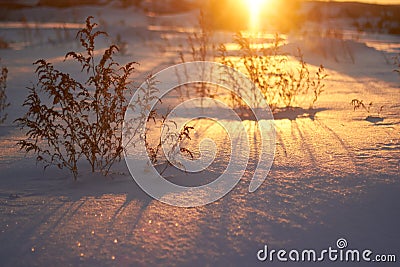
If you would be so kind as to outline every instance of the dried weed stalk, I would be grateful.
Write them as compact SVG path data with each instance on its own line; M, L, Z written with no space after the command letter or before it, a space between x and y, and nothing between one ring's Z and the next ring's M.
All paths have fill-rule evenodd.
M50 63L42 59L34 63L37 67L36 72L38 79L37 83L28 88L29 94L23 105L28 108L27 113L16 121L21 128L27 129L27 138L18 142L21 149L36 154L36 160L45 163L45 167L52 165L70 170L76 180L78 173L78 162L82 157L90 164L92 172L99 171L106 175L114 163L121 159L123 150L122 143L122 131L123 121L127 105L125 94L131 86L130 76L135 70L135 62L131 62L125 65L121 65L113 59L113 55L120 50L116 45L112 45L106 49L100 58L96 57L95 41L99 36L107 36L107 33L96 30L97 24L92 22L93 17L87 17L86 22L86 27L78 32L77 36L85 52L70 52L66 54L65 60L69 59L78 63L81 67L81 71L86 77L84 81L79 81L70 74L58 70Z
M0 124L4 123L4 122L7 118L7 113L5 113L5 109L11 104L7 101L6 89L7 85L7 79L8 71L7 67L2 66L1 68L0 79ZM1 63L1 59L0 61Z

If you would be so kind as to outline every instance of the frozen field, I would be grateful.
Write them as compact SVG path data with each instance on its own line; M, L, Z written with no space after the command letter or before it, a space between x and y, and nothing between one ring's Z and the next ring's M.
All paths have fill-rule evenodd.
M38 59L44 58L73 73L79 72L74 66L63 63L65 53L78 48L74 36L88 15L93 15L114 41L119 35L127 50L117 58L120 62L136 61L140 63L135 80L139 84L148 75L180 61L177 51L185 41L185 34L196 29L195 12L154 17L131 8L85 7L63 9L39 8L16 10L0 15L5 18L0 22L0 37L9 42L11 48L0 50L1 63L9 68L7 94L11 106L7 109L8 119L0 128L0 266L246 266L261 265L296 266L300 263L258 262L256 253L266 245L274 249L323 249L335 245L338 238L346 238L349 248L370 249L376 254L395 254L400 261L400 76L393 71L392 57L400 51L398 35L366 34L353 38L350 30L344 29L344 37L339 39L297 34L288 35L283 50L291 52L300 46L307 61L316 69L321 63L326 67L328 75L324 92L312 110L295 109L274 114L277 135L275 159L270 174L260 188L253 193L247 192L256 158L259 137L255 134L250 149L251 158L245 176L228 195L214 203L195 208L180 208L167 205L152 199L138 187L131 177L123 160L108 177L90 173L89 168L82 170L75 183L69 172L51 168L43 171L42 166L37 165L33 156L19 151L16 142L25 134L11 123L25 112L22 104L27 92L26 87L36 80L32 63ZM229 139L208 123L198 123L195 136L199 140L214 134L217 146L223 151ZM191 179L206 179L223 171L230 157L222 152L210 170ZM355 98L373 103L370 114L363 110L353 111L350 101ZM336 263L329 261L303 265L359 266L363 263ZM227 33L217 33L218 38L227 44L232 42ZM190 176L183 173L173 179L185 183ZM249 132L254 131L255 123L250 120L244 125ZM366 119L368 115L379 116L379 120ZM167 170L166 175L174 175L173 171ZM399 263L386 263L392 267Z

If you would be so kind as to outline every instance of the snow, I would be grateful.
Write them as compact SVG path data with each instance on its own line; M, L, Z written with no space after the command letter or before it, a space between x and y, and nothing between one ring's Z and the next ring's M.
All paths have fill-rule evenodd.
M255 254L266 244L273 248L321 249L334 245L339 238L346 238L351 248L370 249L377 253L396 254L399 262L400 188L399 174L400 162L400 96L399 77L390 61L398 50L399 36L380 34L367 34L358 39L347 37L341 39L310 35L294 34L287 36L283 50L291 52L300 46L307 61L314 70L322 63L327 69L328 75L325 90L312 111L305 107L275 112L276 145L275 158L269 176L255 192L249 194L249 186L259 154L260 135L255 135L250 145L250 159L244 176L233 190L223 198L208 205L192 208L181 208L167 205L151 198L134 182L124 161L120 162L108 177L90 173L88 168L84 168L75 183L67 171L49 168L45 171L35 163L34 157L17 150L16 141L25 135L11 122L25 112L21 105L27 93L26 87L35 81L33 62L43 57L67 71L78 73L75 65L63 61L65 53L79 47L74 38L75 26L91 14L110 33L111 39L118 34L127 42L127 55L117 56L121 62L138 61L140 65L134 79L139 85L149 73L154 73L179 61L179 44L184 44L184 34L194 29L194 12L153 17L133 8L121 9L114 6L100 7L83 6L78 8L55 9L46 7L28 8L8 12L0 24L1 36L13 44L10 49L0 50L1 63L9 68L7 95L11 105L7 110L9 117L0 127L0 266L7 266L208 266L251 266L255 265L282 266L307 266L311 264L258 262ZM198 120L195 124L194 141L210 137L218 148L214 161L207 170L192 175L169 167L165 173L169 180L182 185L206 184L222 173L230 159L230 140L221 128L211 121ZM369 114L363 110L354 111L350 103L354 98L374 103ZM250 119L243 124L247 132L254 132L255 122ZM220 33L217 39L231 44L225 33ZM233 141L239 145L247 139L233 136ZM101 52L110 43L104 40L98 48ZM340 265L326 261L317 265ZM364 266L347 262L346 266ZM22 18L32 26L27 29ZM168 103L180 98L171 96Z

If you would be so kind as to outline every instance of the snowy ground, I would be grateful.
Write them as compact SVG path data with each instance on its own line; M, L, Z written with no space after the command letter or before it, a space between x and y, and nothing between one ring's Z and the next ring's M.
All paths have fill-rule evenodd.
M73 182L70 173L49 168L45 173L40 166L36 166L34 158L19 151L15 144L24 134L11 123L25 111L21 105L27 93L26 87L35 80L33 62L42 57L61 66L65 53L79 46L73 38L76 30L88 15L93 15L113 37L119 35L128 44L127 53L118 59L127 62L133 60L140 62L137 80L179 61L176 51L183 42L183 33L193 31L193 13L152 17L130 8L79 7L59 10L47 8L26 9L7 13L0 25L0 36L10 42L11 49L0 50L0 57L9 70L7 94L11 105L8 109L9 118L0 128L0 266L109 266L113 265L128 266L222 266L275 265L269 262L257 262L256 252L266 244L273 249L324 249L335 244L337 239L346 237L350 248L368 249L381 254L397 254L397 263L400 259L400 194L399 168L400 164L400 99L399 76L392 71L391 58L398 49L399 37L386 35L363 35L357 38L329 39L310 34L306 36L289 35L284 49L291 51L300 45L308 62L317 66L322 63L328 70L326 89L316 104L315 113L306 117L301 110L275 114L277 136L275 160L268 178L256 192L248 194L248 186L255 161L254 156L244 177L234 190L217 202L197 208L179 208L160 203L146 195L133 181L123 161L108 178L82 171L77 182ZM376 115L382 105L382 120L375 123L366 120L366 111L353 111L349 101L355 98L373 103L372 115ZM210 172L220 173L229 158L222 154ZM205 123L197 125L196 138L206 137L211 125ZM215 140L221 148L229 141L223 135ZM360 266L354 263L326 263L341 266ZM255 136L251 152L255 153L259 136ZM246 128L254 129L254 122L247 121ZM282 263L278 266L296 266L300 264ZM67 64L64 68L72 72L77 71Z

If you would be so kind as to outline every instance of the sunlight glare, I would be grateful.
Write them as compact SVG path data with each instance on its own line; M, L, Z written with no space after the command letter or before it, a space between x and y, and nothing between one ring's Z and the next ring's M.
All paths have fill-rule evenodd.
M256 32L255 31L259 30L260 22L261 10L264 5L268 4L269 0L247 0L247 4L249 9L250 22L250 31Z

